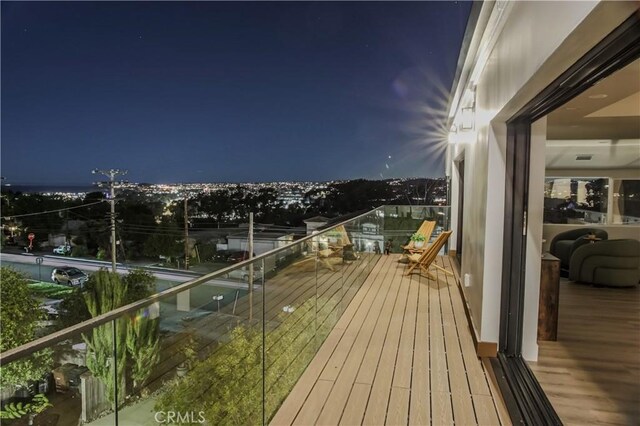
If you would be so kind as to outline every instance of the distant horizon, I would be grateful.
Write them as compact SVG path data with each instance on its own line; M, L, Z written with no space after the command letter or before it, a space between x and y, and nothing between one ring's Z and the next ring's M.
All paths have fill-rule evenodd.
M273 180L233 181L217 181L165 182L128 181L123 179L126 183L140 185L174 185L187 184L191 185L204 184L249 184L272 183L282 182L291 183L303 183L307 182L320 183L344 181L362 180L375 181L398 180L431 179L446 179L445 175L430 177L423 176L403 177L367 178L361 177L346 179L312 180ZM0 186L9 188L16 187L89 187L96 186L94 182L80 183L58 183L44 182L38 183L34 182L26 183L25 182L3 182Z

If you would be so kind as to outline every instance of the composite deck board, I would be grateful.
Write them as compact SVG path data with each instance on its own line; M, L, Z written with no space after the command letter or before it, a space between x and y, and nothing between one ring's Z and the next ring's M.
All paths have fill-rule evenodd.
M539 342L539 362L528 363L564 424L617 425L637 424L640 416L640 335L638 331L640 323L640 287L628 288L600 288L574 283L562 278L560 285L558 340Z
M428 287L422 286L414 286L418 288L418 301L416 321L416 327L414 347L414 355L412 373L412 381L409 416L409 425L424 425L429 424L431 416L429 358L429 294Z
M404 320L402 324L402 329L399 348L397 356L393 382L393 387L401 387L411 389L411 375L414 355L415 335L417 312L418 294L419 286L409 286L409 293L406 306Z
M409 280L405 279L401 279L400 286L383 346L380 358L376 367L375 376L364 420L364 424L378 424L385 418L389 401L400 337L409 290ZM395 276L402 276L400 273Z
M475 424L475 415L461 352L459 346L458 337L455 326L452 324L444 327L447 352L448 368L452 397L453 409L455 422L458 424Z
M368 399L371 389L371 385L359 383L355 383L353 386L352 391L347 401L346 406L341 418L340 423L347 425L357 425L362 423L367 404Z
M413 425L482 424L501 424L482 362L476 357L456 278L438 271L435 282L417 273L404 277L406 266L397 262L398 254L382 257L353 298L320 350L271 421L273 425L306 424L330 425L334 424ZM440 257L437 264L452 270L449 257Z
M352 353L352 348L355 352L358 349L353 346L360 335L361 327L366 324L365 318L370 321L376 317L377 313L375 310L380 304L373 304L380 287L381 282L384 278L384 274L378 274L376 280L380 282L374 282L367 292L366 296L363 300L364 306L356 311L351 319L354 323L354 326L348 328L331 358L329 362L323 371L320 378L323 380L335 380L345 364L348 356Z
M274 417L271 423L275 425L283 425L292 424L304 402L313 389L318 378L323 371L341 340L344 333L358 309L369 293L376 290L371 286L363 285L363 288L357 293L329 336L294 387L289 396L284 402ZM383 262L378 262L372 272L374 276L378 274L383 265Z
M408 425L408 415L409 409L410 391L408 388L396 387L392 387L385 424L391 426L404 425Z
M498 417L495 406L493 398L491 396L483 395L472 395L472 398L477 419L478 425L485 426L495 425L500 423Z
M347 358L343 359L342 365L332 371L330 375L321 374L321 377L335 377L335 383L324 409L318 421L321 424L335 424L339 423L343 410L352 391L357 373L360 366L375 325L375 321L380 314L384 299L383 294L376 298L381 291L386 292L389 288L388 282L384 285L385 274L379 274L374 281L372 287L378 287L378 292L369 291L370 299L362 302L366 305L359 311L367 314L364 320L354 317L352 321L359 321L361 326L356 337L353 341ZM330 363L328 367L336 364ZM355 325L353 329L359 328Z
M387 331L392 316L392 312L398 295L399 285L402 279L402 275L394 274L392 280L392 284L390 289L384 302L384 307L380 316L376 322L374 333L370 341L367 351L363 358L362 363L355 382L368 384L372 385L375 377L376 371L379 361Z
M449 284L448 288L449 296L453 311L453 320L455 321L459 339L458 340L461 350L471 393L473 395L491 395L484 371L480 363L477 362L469 325L464 310L463 301L460 295L460 291L455 281L456 277L447 276L446 279ZM443 257L436 260L440 266L445 267L446 265Z
M295 425L301 425L303 426L317 423L315 422L324 404L333 384L331 381L318 380L311 393L307 401L303 406L293 423Z
M430 343L430 352L431 392L443 392L447 393L450 391L446 355L444 344L443 327L443 318L442 318L440 297L442 293L441 291L444 284L439 281L428 281L430 294L429 301L429 315L430 333L429 337Z

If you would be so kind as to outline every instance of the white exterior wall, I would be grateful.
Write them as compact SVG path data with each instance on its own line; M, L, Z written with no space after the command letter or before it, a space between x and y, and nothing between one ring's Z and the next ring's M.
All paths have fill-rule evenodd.
M502 276L505 176L506 121L607 34L631 15L637 5L630 3L586 1L568 2L532 2L511 2L505 14L506 21L492 49L485 67L477 79L476 92L476 131L458 135L458 141L451 156L453 160L464 154L465 162L463 245L462 274L471 274L471 285L464 289L478 338L484 342L498 342ZM528 323L525 328L529 333L524 337L534 345L525 346L533 356L538 349L530 329L534 308L537 317L537 295L526 291L526 304L532 304L524 310ZM531 250L539 253L542 233L542 215L540 211L540 223L530 224L535 228L530 230L540 242L531 241ZM538 253L537 266L530 265L530 280L537 273L539 281L540 261ZM541 174L530 179L539 179L541 186L544 178L544 156ZM456 209L452 209L452 218L456 215ZM473 37L482 36L477 30ZM482 7L492 7L488 2ZM472 66L468 58L466 66Z

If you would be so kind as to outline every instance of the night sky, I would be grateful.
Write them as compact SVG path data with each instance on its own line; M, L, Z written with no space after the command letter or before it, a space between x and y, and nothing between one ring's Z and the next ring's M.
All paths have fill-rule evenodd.
M130 181L158 183L185 182L231 182L437 176L444 175L445 112L471 2L350 3L148 2L2 2L1 175L12 184L90 184L92 168L128 168Z

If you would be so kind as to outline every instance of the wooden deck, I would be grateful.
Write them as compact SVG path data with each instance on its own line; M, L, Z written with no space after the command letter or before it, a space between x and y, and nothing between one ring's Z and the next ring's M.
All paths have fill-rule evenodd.
M638 424L640 412L640 288L598 288L562 280L560 293L558 341L540 342L538 362L529 364L562 421L567 425L621 425Z
M476 357L456 279L437 272L437 281L429 280L417 274L404 276L405 265L398 263L399 255L383 256L354 297L335 327L290 394L271 421L271 425L311 425L360 424L421 425L472 424L493 425L500 424L494 393L480 360ZM437 260L440 265L452 271L449 258L442 257Z

